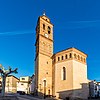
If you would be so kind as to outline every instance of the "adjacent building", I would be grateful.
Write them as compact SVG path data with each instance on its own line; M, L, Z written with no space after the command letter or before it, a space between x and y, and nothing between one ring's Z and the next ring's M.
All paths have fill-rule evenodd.
M34 92L33 91L33 87L35 82L34 81L34 76L33 74L33 78L29 77L30 76L20 77L19 79L16 77L12 75L10 75L6 78L6 82L5 91L7 93L17 93L17 91L23 91L27 94L32 93L30 91ZM0 93L2 90L2 79L0 76ZM31 85L32 85L32 86L31 87Z
M30 87L29 89L30 81L30 77L28 76L24 77L20 77L19 81L17 83L17 91L23 91L27 94L31 93L30 92Z
M11 92L9 93L16 93L17 91L17 83L16 85L17 81L18 81L20 80L16 77L12 75L10 75L6 78L6 82L5 91L7 93ZM2 89L2 78L0 76L0 84L1 82L0 87L0 92Z
M90 82L89 83L89 93L91 98L96 98L100 97L100 82L98 82L94 80Z
M75 48L70 48L66 49L54 54L53 51L53 45L54 41L53 36L53 25L48 17L44 14L38 18L36 29L36 41L35 45L36 47L35 66L35 91L39 96L43 96L45 97L46 95L51 96L55 96L56 98L60 98L64 99L67 97L73 98L77 97L78 98L82 98L87 99L89 95L89 90L87 76L87 61L86 63L87 54Z
M31 78L29 87L30 91L31 92L29 93L34 95L35 87L35 75L33 74Z

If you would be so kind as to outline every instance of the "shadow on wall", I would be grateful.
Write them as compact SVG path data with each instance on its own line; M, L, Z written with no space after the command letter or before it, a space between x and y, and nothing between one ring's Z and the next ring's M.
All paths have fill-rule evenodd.
M50 98L52 98L52 96L50 95L46 95L46 93L42 93L42 92L35 91L34 96L36 96L41 99L45 99L49 97ZM53 100L54 99L52 99L52 100Z
M79 89L75 89L62 91L57 92L59 95L59 99L67 100L72 99L72 100L76 99L74 100L82 99L83 100L88 99L89 95L89 87L87 83L83 83L79 85L82 85L82 88Z
M66 90L57 92L57 93L59 96L60 97L56 99L70 100L87 100L89 96L89 85L86 83L81 83L83 84L79 84L83 87L79 89ZM44 99L48 97L53 97L50 95L46 95L44 92L44 94L40 92L36 91L34 95L35 96L37 96L42 99L44 98ZM53 98L51 99L53 100ZM55 97L54 96L54 98L55 98Z

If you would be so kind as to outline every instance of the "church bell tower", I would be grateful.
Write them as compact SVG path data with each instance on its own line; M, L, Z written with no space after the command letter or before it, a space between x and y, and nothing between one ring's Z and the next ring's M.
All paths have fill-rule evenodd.
M51 23L49 18L44 14L38 18L36 29L36 44L35 42L36 49L35 64L35 72L36 80L35 78L36 82L36 89L39 95L44 95L42 96L48 95L52 95L52 63L53 47L53 24Z

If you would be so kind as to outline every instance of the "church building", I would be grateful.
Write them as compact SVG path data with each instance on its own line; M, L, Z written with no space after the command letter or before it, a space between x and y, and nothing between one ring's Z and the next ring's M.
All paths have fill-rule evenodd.
M89 95L88 83L87 74L87 65L86 61L87 55L81 51L75 48L69 48L56 53L55 55L53 52L53 42L54 44L53 35L53 25L48 17L44 14L38 18L36 29L36 41L35 45L36 47L35 66L35 89L38 95L42 97L43 96L52 96L58 99L60 98L63 99L68 98L66 97L73 98L82 98L87 99Z

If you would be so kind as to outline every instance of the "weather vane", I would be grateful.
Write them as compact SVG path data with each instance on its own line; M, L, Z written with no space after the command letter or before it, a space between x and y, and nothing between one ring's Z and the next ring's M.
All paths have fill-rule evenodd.
M45 11L44 9L43 13L44 17L46 15Z

